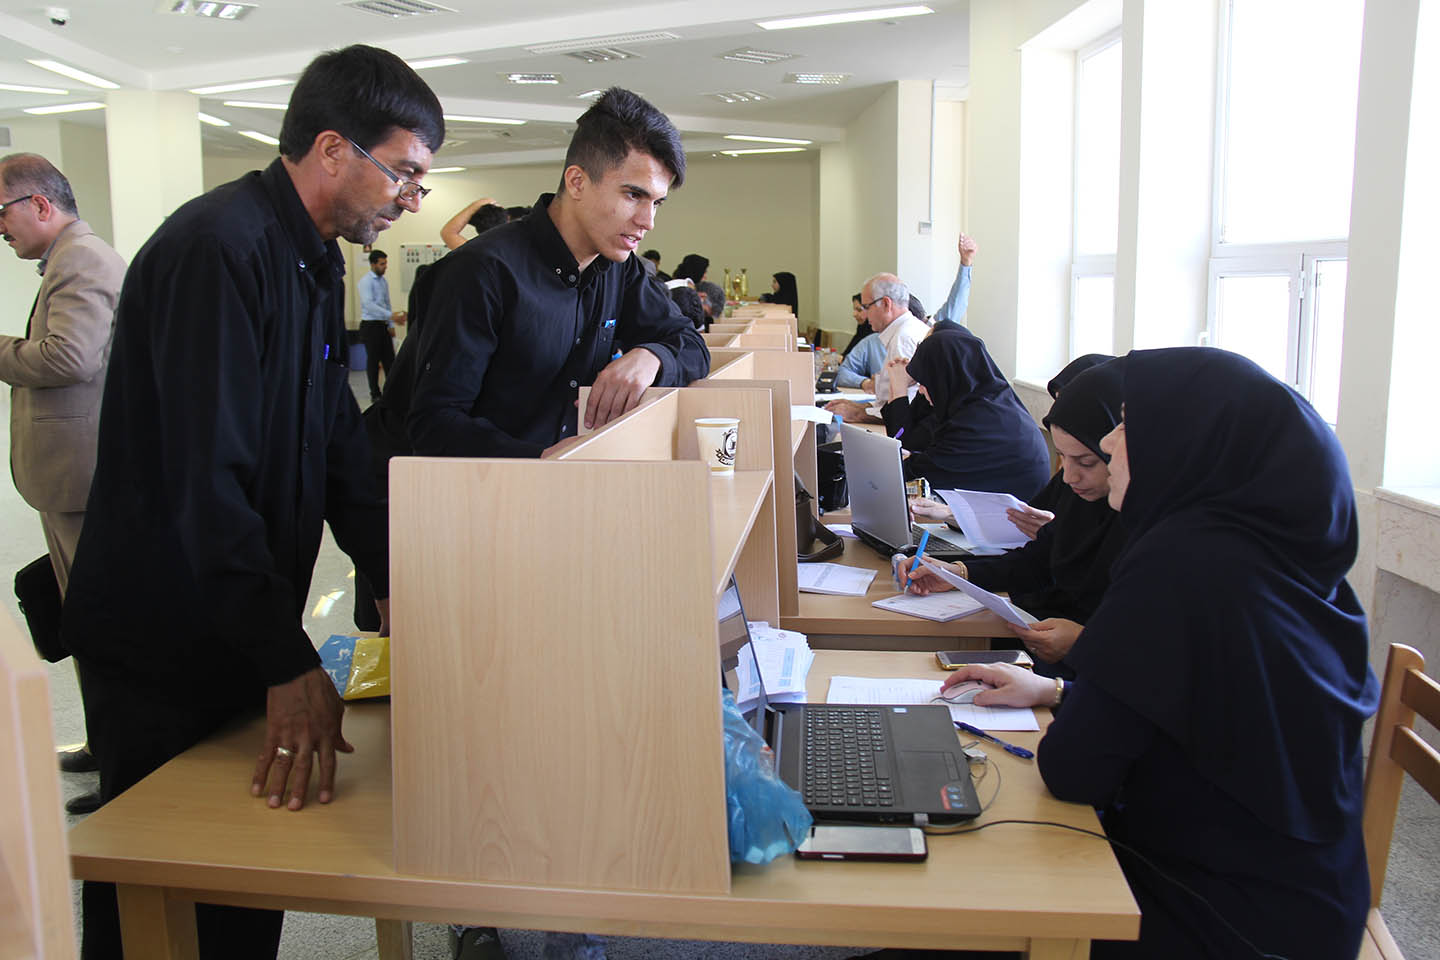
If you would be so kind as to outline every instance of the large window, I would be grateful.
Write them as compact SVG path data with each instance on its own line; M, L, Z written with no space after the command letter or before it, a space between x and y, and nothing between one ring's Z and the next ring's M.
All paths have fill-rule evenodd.
M1070 356L1114 352L1114 282L1119 196L1122 49L1118 31L1079 51L1076 58L1075 177L1074 231L1071 276Z
M1363 0L1329 0L1321 9L1310 0L1227 0L1222 25L1217 150L1218 183L1210 271L1210 341L1246 355L1305 394L1329 422L1336 421L1340 361Z

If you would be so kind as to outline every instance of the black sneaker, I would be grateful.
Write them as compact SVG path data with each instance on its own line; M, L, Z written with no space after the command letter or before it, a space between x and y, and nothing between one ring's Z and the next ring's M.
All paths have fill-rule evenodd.
M497 929L492 927L468 927L456 929L452 925L451 932L452 960L506 960L506 954Z
M94 772L98 770L98 763L86 744L74 748L58 750L57 755L60 768L62 772L71 773L83 773Z
M68 814L77 816L89 814L100 808L102 801L98 791L93 791L74 797L65 803L65 809Z

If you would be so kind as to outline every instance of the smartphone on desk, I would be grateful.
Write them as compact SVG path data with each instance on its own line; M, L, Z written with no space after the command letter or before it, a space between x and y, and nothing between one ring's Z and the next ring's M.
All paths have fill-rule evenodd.
M799 859L920 862L928 858L928 849L923 831L914 827L884 826L837 826L817 825L812 827L806 839L795 851Z
M940 651L935 654L938 665L945 670L955 670L962 666L976 664L1010 663L1033 671L1034 664L1028 652L1020 650L996 650L988 651L972 650L970 651Z

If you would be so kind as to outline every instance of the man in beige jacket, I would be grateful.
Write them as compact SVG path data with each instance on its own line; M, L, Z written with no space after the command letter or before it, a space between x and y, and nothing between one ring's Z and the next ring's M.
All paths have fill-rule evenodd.
M100 403L109 356L115 307L126 267L122 258L80 219L70 182L47 159L33 154L13 154L0 159L0 233L21 259L37 260L41 282L23 337L0 335L0 380L12 387L11 420L11 468L17 491L40 515L50 559L63 597L79 536L95 463ZM61 757L66 769L93 769L93 761L83 749Z

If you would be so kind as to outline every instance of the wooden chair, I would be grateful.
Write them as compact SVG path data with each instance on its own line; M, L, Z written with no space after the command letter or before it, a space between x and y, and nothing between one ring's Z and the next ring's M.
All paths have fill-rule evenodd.
M1360 960L1403 960L1403 956L1389 932L1379 910L1396 814L1405 773L1409 773L1433 798L1440 802L1440 754L1413 730L1416 711L1431 724L1440 726L1440 684L1424 673L1424 657L1419 651L1401 644L1390 645L1379 710L1377 714L1365 783L1363 825L1372 892L1372 904L1359 955Z

